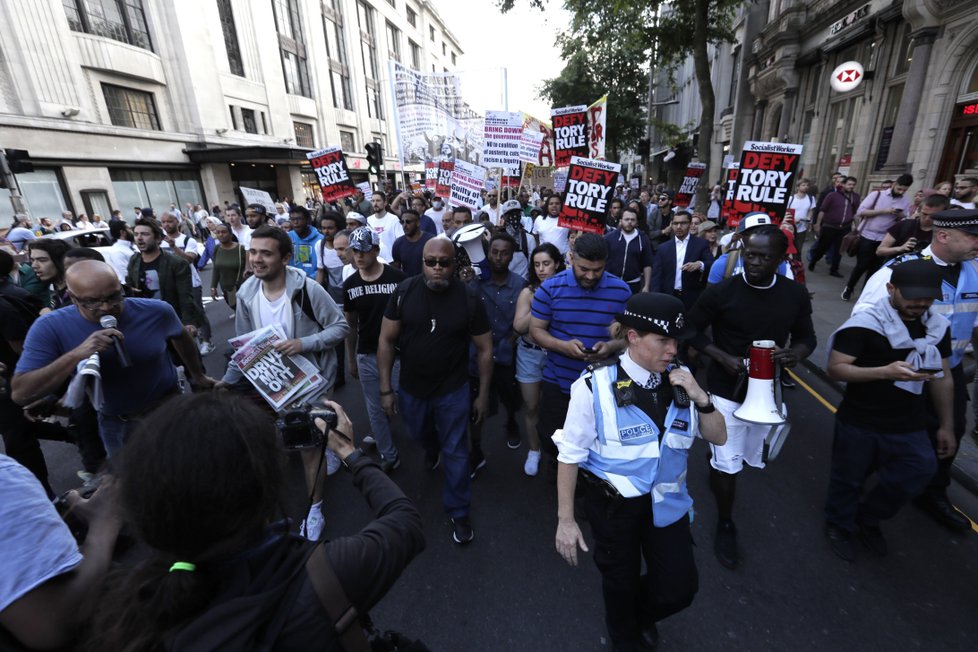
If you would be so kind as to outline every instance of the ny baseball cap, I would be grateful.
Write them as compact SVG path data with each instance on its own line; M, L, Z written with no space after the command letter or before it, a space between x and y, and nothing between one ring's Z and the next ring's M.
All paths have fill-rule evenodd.
M366 226L363 226L356 229L350 234L349 241L349 248L355 251L366 252L372 251L373 247L379 247L379 236L374 230Z
M501 206L501 211L503 214L507 213L511 211L518 211L522 212L523 208L519 201L511 199L504 202Z
M754 213L749 213L742 218L737 228L737 232L743 232L756 227L766 225L772 224L769 214L756 212Z

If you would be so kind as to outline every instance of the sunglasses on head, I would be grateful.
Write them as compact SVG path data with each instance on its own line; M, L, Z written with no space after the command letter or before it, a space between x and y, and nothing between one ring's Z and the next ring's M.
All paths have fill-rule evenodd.
M425 258L424 263L427 267L432 268L438 266L444 268L449 268L454 264L454 260L450 258Z

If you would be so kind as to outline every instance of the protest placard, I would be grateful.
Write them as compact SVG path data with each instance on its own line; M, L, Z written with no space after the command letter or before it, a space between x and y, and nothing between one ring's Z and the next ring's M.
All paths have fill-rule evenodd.
M605 155L607 112L607 103L608 97L607 94L588 107L588 120L589 142L588 154L591 159L604 159Z
M235 350L231 358L233 362L273 409L280 410L302 398L312 397L321 390L325 382L311 362L301 355L291 356L275 350L275 344L286 339L280 325L277 323L228 340Z
M518 167L520 159L520 144L523 133L523 117L521 112L487 111L485 116L484 137L484 147L482 159L482 165L488 168L501 168L506 176L517 176L519 171L513 172Z
M478 210L483 204L481 192L485 186L486 178L486 168L462 161L456 160L451 178L449 201L450 206L465 206L474 211Z
M243 187L239 187L246 206L252 204L259 204L265 207L269 214L276 214L275 203L269 193L265 191Z
M558 218L558 225L572 229L604 235L608 207L621 166L616 163L578 157L573 157L570 162L565 192L563 194L563 207Z
M761 212L769 214L775 223L780 223L785 213L800 161L803 146L798 144L750 141L745 143L727 218L729 226L736 226L743 215L753 212Z
M342 150L338 147L330 147L305 154L311 166L316 172L322 191L323 200L327 202L337 201L356 194L356 187L350 178L349 173Z
M438 174L435 191L436 195L443 198L447 198L451 192L451 180L455 162L452 160L441 160L438 165Z
M357 184L356 187L364 194L364 199L369 202L372 198L373 192L369 181L365 181Z
M536 137L528 134L541 134L542 138L536 160L528 161L542 167L551 167L554 165L553 142L553 132L550 123L542 121L524 112L523 116L524 140L535 139Z
M555 159L555 166L559 168L570 165L572 157L586 158L589 150L588 137L588 111L586 105L570 106L552 110Z
M568 173L566 169L561 170L553 169L552 177L553 181L553 188L555 192L561 193L565 192Z
M519 147L519 160L528 163L536 165L540 159L540 151L545 138L545 133L528 129L523 129L520 140Z
M437 185L438 173L438 162L435 160L427 160L425 163L425 187L433 191L434 191Z
M697 186L706 168L705 164L699 163L689 163L681 185L674 198L673 204L678 208L685 208L689 206L695 194Z
M739 163L734 162L724 168L723 190L724 194L724 201L722 207L721 213L725 224L729 225L734 211L733 200L734 200L737 177L739 169Z

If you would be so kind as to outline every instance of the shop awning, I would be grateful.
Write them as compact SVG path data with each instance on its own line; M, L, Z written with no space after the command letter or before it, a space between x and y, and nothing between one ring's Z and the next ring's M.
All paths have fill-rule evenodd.
M307 163L306 152L314 150L304 148L259 146L239 146L237 147L221 147L184 150L191 161L195 163L224 163L239 162L271 164L284 163L302 164Z

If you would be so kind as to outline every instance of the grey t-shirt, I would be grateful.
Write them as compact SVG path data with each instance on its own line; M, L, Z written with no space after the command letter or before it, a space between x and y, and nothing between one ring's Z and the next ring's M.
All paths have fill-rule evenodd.
M4 523L0 530L0 613L12 603L49 580L72 570L82 561L82 556L69 529L62 520L39 482L32 473L8 456L0 454L0 523Z

